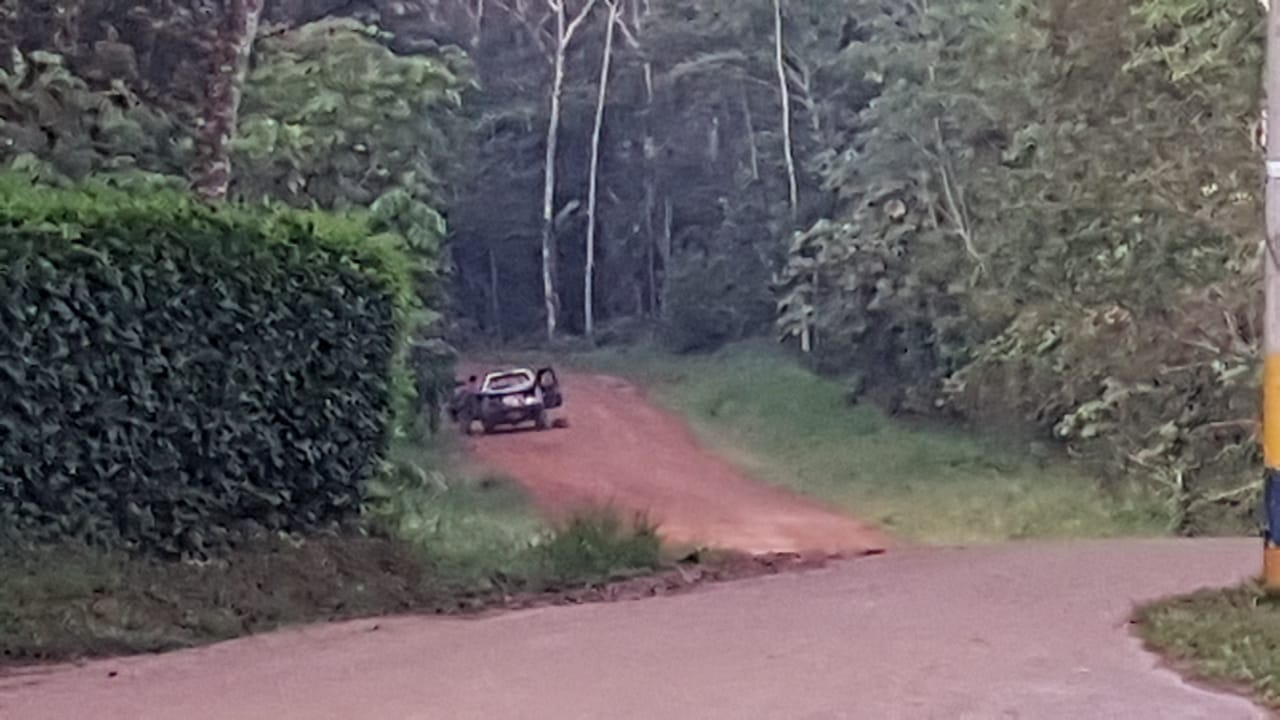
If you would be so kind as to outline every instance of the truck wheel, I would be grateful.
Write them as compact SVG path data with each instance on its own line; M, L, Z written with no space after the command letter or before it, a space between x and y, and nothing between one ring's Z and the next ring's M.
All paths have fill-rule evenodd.
M535 419L535 425L537 430L545 430L549 428L549 420L547 411L544 409L539 411Z
M486 435L491 434L496 430L496 424L485 421L482 422L483 430Z

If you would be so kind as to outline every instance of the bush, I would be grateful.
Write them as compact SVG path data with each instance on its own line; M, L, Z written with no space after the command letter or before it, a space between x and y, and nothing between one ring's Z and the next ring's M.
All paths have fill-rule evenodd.
M772 318L773 304L768 292L769 271L755 256L739 257L709 256L695 256L678 261L673 270L666 302L666 320L662 338L667 347L677 353L713 351L727 343L757 334L767 328Z
M359 514L362 482L373 472L388 440L391 370L412 288L401 250L371 238L361 222L317 213L205 207L178 194L159 192L143 198L96 186L64 192L24 187L10 178L0 182L0 529L25 541L75 541L168 554L204 554L261 531L304 532L330 528Z
M542 582L552 585L571 585L602 581L655 570L661 566L661 541L656 527L643 517L637 517L633 523L626 523L615 513L607 509L599 509L573 516L566 525L555 532L547 543L537 548Z

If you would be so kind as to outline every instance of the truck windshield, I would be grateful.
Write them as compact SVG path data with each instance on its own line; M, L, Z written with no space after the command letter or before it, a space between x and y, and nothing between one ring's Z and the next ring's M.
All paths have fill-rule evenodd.
M486 378L482 388L483 392L498 392L519 391L532 388L535 380L532 372L526 371L511 372L491 375Z

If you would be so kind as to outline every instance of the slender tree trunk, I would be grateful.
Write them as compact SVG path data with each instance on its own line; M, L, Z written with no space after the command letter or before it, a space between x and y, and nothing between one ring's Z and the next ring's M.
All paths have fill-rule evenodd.
M503 337L503 329L499 290L499 275L496 254L491 244L487 249L489 268L489 292L491 324L495 335L500 339Z
M659 254L662 266L662 277L659 292L659 311L662 316L666 317L671 271L671 262L673 251L673 206L670 197L666 197L664 201L664 221L662 242L659 248Z
M229 0L223 26L212 52L211 65L201 126L198 135L199 143L196 167L193 174L193 187L199 196L210 201L223 200L227 195L231 179L230 146L235 134L242 91L265 0Z
M557 287L557 264L558 256L555 233L555 211L554 207L556 176L555 164L556 160L567 49L574 35L593 7L597 0L588 0L570 22L567 18L565 4L566 0L548 0L556 16L556 40L551 97L545 156L542 235L541 239L542 267L547 339L553 341L556 333L560 303Z
M740 92L741 103L744 115L745 131L747 136L750 168L752 181L760 181L759 151L755 135L755 127L745 84L744 82Z
M541 244L543 286L546 320L546 330L548 341L553 340L556 332L559 306L555 278L554 216L555 166L560 116L560 108L564 71L564 53L558 49L555 60L550 115L547 134L544 174L543 221ZM564 19L562 6L557 20L559 28L563 32Z
M647 261L647 272L649 300L649 318L656 319L660 317L660 313L657 278L657 269L656 244L652 243L648 246Z
M643 68L644 77L646 110L644 124L645 135L642 150L645 191L645 218L648 262L648 283L650 307L650 318L659 319L661 311L658 291L656 250L659 241L655 231L654 215L657 210L657 199L658 195L656 165L656 143L653 134L651 118L654 98L654 88L652 63L646 61Z
M643 132L642 153L644 196L644 218L646 272L648 307L648 316L652 319L658 318L660 312L657 276L657 262L658 240L655 230L655 217L658 193L655 167L656 149L651 120L655 93L652 62L644 52L645 59L642 65L642 77L645 94L645 112L643 116ZM652 7L649 0L638 0L632 3L632 23L637 37L643 38L647 19ZM634 49L639 47L638 41L633 40L631 44Z
M788 199L793 221L796 219L798 208L798 188L796 167L794 157L791 124L791 101L784 61L784 52L782 0L773 0L775 20L775 59L782 109L782 123L784 150L788 183Z
M645 225L648 298L648 313L650 318L658 318L658 299L656 273L656 254L657 240L655 232L653 218L656 202L656 191L651 173L646 162L645 173Z
M473 51L479 47L482 37L485 9L485 0L476 0L475 20L472 40L471 44Z
M594 280L596 243L595 239L600 145L611 62L615 26L618 21L620 8L616 0L607 0L609 9L599 83L591 146L588 199L588 217L584 290L584 329L588 340L594 340Z

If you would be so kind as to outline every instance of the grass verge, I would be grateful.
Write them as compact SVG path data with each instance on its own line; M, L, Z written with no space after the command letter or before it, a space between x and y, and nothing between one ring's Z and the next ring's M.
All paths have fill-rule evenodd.
M626 518L604 507L570 517L562 526L548 527L532 513L526 496L514 481L469 467L459 453L446 442L438 441L423 445L399 446L393 456L394 470L368 488L371 499L365 513L371 527L383 535L399 539L419 549L437 577L450 586L469 592L516 589L537 591L617 579L655 570L663 564L662 551L655 529L644 517Z
M1068 461L1043 451L1032 453L1029 442L979 434L970 430L896 420L870 404L850 406L840 385L811 373L781 352L760 344L738 344L708 356L676 356L644 348L606 350L574 356L566 362L573 367L627 377L648 388L655 400L688 419L700 438L757 477L811 495L906 538L933 543L965 543L1024 538L1154 535L1168 533L1170 520L1158 499L1135 488L1107 488ZM566 408L573 413L571 394Z
M468 470L445 443L397 446L390 472L369 487L365 518L366 532L336 537L263 539L257 546L239 548L227 557L200 564L170 561L78 547L7 547L0 550L0 665L163 651L195 646L301 623L411 612L456 612L503 605L513 597L574 591L658 571L667 564L654 528L640 519L633 523L603 510L573 518L561 527L547 527L530 512L524 497L514 483Z
M1210 684L1245 691L1274 710L1280 710L1280 599L1267 596L1256 582L1225 590L1206 590L1189 595L1155 602L1140 609L1137 614L1138 629L1149 648L1162 654L1187 675Z

